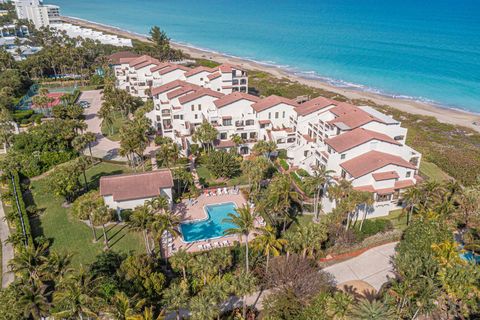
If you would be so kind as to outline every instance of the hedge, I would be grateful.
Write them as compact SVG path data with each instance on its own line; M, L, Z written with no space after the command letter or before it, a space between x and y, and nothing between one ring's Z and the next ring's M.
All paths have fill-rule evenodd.
M286 171L289 169L289 165L285 159L280 159L279 162L280 166Z
M29 219L26 209L21 187L19 175L17 171L12 171L9 181L9 185L12 196L12 207L15 212L15 226L17 230L23 230L22 233L26 236L27 241L28 245L33 245L33 239ZM24 230L23 228L22 225L24 226Z

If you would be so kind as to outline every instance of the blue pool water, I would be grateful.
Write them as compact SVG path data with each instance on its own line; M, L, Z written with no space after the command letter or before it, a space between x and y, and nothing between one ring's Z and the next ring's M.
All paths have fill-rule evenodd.
M224 236L224 231L235 226L229 223L223 222L222 219L228 218L228 214L231 213L236 214L235 210L236 206L233 202L205 206L205 210L207 214L207 219L199 221L184 223L180 224L180 228L184 242L191 242L201 240L205 240Z
M462 108L480 113L480 0L442 0L430 1L408 0L261 0L101 0L46 0L46 2L60 5L62 14L81 18L115 26L146 35L153 24L163 28L173 40L198 47L282 67L307 78L321 78L335 85L422 100L430 100L446 106Z

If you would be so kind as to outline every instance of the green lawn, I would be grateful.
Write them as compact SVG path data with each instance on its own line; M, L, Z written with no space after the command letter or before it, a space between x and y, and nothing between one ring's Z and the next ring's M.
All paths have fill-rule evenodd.
M46 178L31 182L31 188L33 199L38 208L43 211L38 218L32 219L31 223L34 236L38 236L43 235L52 241L52 249L57 251L74 253L73 262L74 266L91 263L98 254L102 252L103 246L101 239L96 243L93 243L91 228L71 215L68 209L63 207L64 199L54 196L51 192ZM145 252L144 243L140 234L129 231L124 225L112 225L107 228L109 240L112 250L122 252L128 252L132 251L141 252ZM90 185L94 187L98 186L98 181L100 177L104 175L117 174L129 171L126 166L107 163L101 163L87 170L87 177L90 181ZM98 229L97 236L102 236L101 229Z
M388 216L376 218L375 218L371 220L378 219L387 219L391 221L393 226L395 229L404 230L407 226L407 213L406 211L405 213L403 209L398 209L390 212Z
M420 173L429 178L430 179L435 180L440 182L443 181L452 179L449 175L440 169L436 164L423 160L422 159L420 166Z
M202 165L200 165L196 168L200 181L200 182L204 182L209 186L222 186L227 185L225 186L243 185L248 184L248 179L243 175L238 176L231 179L229 179L224 182L220 182L216 181L216 180L212 174L209 169Z
M113 125L112 123L112 128L107 127L106 125L102 125L101 130L103 135L107 137L111 140L114 141L119 141L120 139L120 132L119 134L120 129L126 120L120 113L117 113L114 118Z

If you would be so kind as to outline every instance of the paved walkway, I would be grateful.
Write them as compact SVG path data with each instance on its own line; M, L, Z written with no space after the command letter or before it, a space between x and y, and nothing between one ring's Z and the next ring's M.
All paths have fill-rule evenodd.
M101 119L97 116L102 104L102 95L101 90L92 90L90 91L83 91L79 99L87 101L90 103L90 107L85 110L85 121L87 125L87 131L92 132L96 134L97 140L92 146L92 153L94 157L110 160L127 162L127 158L119 155L120 142L116 141L113 141L104 136L101 131ZM153 143L145 149L145 155L153 156L157 148Z
M6 288L8 285L14 281L14 274L9 271L9 265L8 267L9 262L14 256L14 250L12 245L6 241L10 235L10 231L5 216L1 199L0 201L0 239L2 247L2 288Z
M373 248L354 258L325 268L324 271L331 273L339 284L347 281L356 280L361 280L366 282L373 286L378 291L383 284L390 278L394 276L393 271L393 266L391 263L391 258L395 253L395 247L397 243L390 243L377 247Z

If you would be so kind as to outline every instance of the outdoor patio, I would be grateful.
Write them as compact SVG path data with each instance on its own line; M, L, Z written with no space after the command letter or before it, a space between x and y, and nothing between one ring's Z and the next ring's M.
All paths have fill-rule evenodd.
M223 203L228 202L233 202L238 207L242 207L248 202L241 193L233 194L230 189L228 194L214 195L208 196L204 193L197 198L190 201L186 200L173 206L174 213L179 214L182 218L183 221L189 221L207 219L208 217L204 207L208 205ZM204 251L219 247L231 246L240 241L239 236L225 236L218 238L200 241L190 242L188 243L183 241L182 234L175 239L170 239L171 245L168 246L167 251L167 255L169 256L180 249L184 249L188 252L195 252ZM256 226L261 227L261 221L259 219Z

